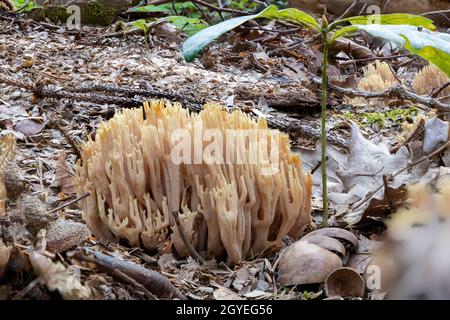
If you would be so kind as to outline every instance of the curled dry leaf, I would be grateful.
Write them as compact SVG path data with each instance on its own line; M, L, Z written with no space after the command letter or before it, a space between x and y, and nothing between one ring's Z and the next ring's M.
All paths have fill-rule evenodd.
M337 240L333 238L321 235L316 235L309 237L303 240L308 243L314 244L320 247L336 254L341 258L345 256L346 252L346 250L343 244Z
M352 233L344 229L338 228L322 228L324 229L319 229L312 232L306 235L302 238L302 240L306 240L317 236L323 236L339 240L340 241L350 245L350 249L358 250L359 242L357 237Z
M213 285L218 289L215 289L213 295L215 300L245 300L245 299L235 292L223 286L216 284L218 283L213 283Z
M77 277L77 273L71 273L61 262L53 262L51 259L36 251L31 251L29 257L29 258L35 272L40 277L40 283L46 286L51 291L58 290L62 297L67 300L86 299L92 298L92 290L87 286L82 285L79 278Z
M277 279L279 283L285 286L294 285L305 284L322 283L327 276L334 270L340 268L343 264L341 258L337 255L327 250L322 248L317 245L299 240L285 250L280 257L279 267L277 275Z
M64 152L59 152L58 159L56 167L55 174L54 178L50 186L56 188L60 188L63 193L67 194L76 193L75 184L75 175L72 169L67 165L66 157Z
M358 239L350 232L346 230L337 228L324 228L312 232L306 235L283 251L280 256L279 267L277 275L279 282L283 285L296 285L303 284L322 283L331 272L343 266L343 259L348 251L358 249Z
M12 247L9 247L5 245L1 239L0 240L0 280L4 274L5 271L10 258L11 251Z
M335 270L329 274L325 281L325 292L328 297L364 297L365 285L364 280L360 274L351 268L344 267Z

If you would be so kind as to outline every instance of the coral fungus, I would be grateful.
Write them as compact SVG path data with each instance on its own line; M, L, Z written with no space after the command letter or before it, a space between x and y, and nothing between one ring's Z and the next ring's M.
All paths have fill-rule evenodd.
M300 156L291 152L288 135L269 129L264 119L255 120L240 111L229 112L218 105L206 105L200 113L194 115L180 105L154 101L141 108L119 112L110 120L101 124L96 133L95 140L90 140L83 146L81 162L77 165L77 184L79 194L89 192L90 196L82 201L83 216L92 232L99 238L110 239L116 237L127 239L132 245L138 245L150 249L156 248L172 235L174 247L181 256L188 252L173 221L172 213L177 211L187 237L194 247L201 251L207 250L219 257L226 253L229 263L236 263L248 255L260 253L273 244L279 244L284 236L300 237L311 218L311 175L303 173Z

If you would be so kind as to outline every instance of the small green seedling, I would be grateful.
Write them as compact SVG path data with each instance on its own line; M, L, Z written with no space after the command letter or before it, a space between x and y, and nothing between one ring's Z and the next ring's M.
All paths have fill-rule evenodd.
M250 20L260 18L281 20L311 28L321 34L323 45L323 58L321 92L321 108L322 112L321 123L321 149L322 155L321 159L323 198L323 216L322 225L327 226L329 217L328 208L326 161L326 131L327 79L328 51L329 47L337 38L351 34L358 30L364 30L372 35L385 38L398 46L402 46L414 53L433 63L450 76L450 35L434 32L436 28L430 19L417 15L397 13L380 15L358 16L340 19L329 24L325 17L319 20L300 10L293 8L279 10L273 4L258 14L237 17L209 27L197 33L186 41L183 46L183 53L186 61L192 61L201 51L207 45L221 35L237 27Z

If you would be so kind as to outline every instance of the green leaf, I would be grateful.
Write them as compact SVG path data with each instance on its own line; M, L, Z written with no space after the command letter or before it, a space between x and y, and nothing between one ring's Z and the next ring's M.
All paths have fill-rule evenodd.
M213 26L207 28L197 33L183 44L183 54L186 61L192 61L200 52L203 48L218 37L250 20L258 18L278 19L293 22L299 24L301 24L321 30L319 23L311 16L297 9L289 9L279 10L275 5L271 5L261 12L257 14L233 18Z
M200 19L196 18L190 18L183 16L170 16L166 18L166 19L184 32L191 36L204 29L208 27L208 24L204 21Z
M404 47L411 52L416 54L436 65L450 77L450 35L445 33L434 32L426 29L420 28L414 26L400 25L380 26L382 25L354 25L358 28L364 30L374 36L389 40L393 46L399 48Z
M287 8L289 9L280 10L274 19L275 18L299 24L307 25L307 26L315 28L319 31L321 30L321 27L315 18L308 14L304 12L294 8Z
M405 36L404 38L406 42L405 48L413 53L418 55L432 63L442 70L446 75L450 77L450 54L437 48L430 46L425 46L418 49L414 48L409 40Z
M433 25L433 21L429 19L422 16L410 14L398 13L391 14L372 15L364 16L359 16L351 17L336 21L331 24L331 28L343 22L349 22L353 25L369 25L373 24L392 25L401 25L418 26L426 28L430 30L434 30L437 28Z
M15 9L16 10L26 5L26 7L21 11L30 11L37 8L40 8L41 6L35 3L37 2L33 1L30 1L27 5L28 0L13 0L12 3Z
M136 28L140 29L141 30L145 33L147 33L148 28L146 24L146 20L144 19L140 19L129 23Z
M340 37L348 35L355 32L359 30L360 29L356 26L350 25L352 26L346 26L339 29L334 33L330 41L330 44Z
M257 18L270 18L274 16L279 12L276 6L270 6L258 14L257 14L233 18L207 28L197 33L184 42L183 47L183 53L185 60L189 62L193 60L200 52L203 48L218 37L250 20Z
M190 1L187 2L183 2L169 3L158 5L152 5L136 6L129 9L128 8L128 12L136 12L159 13L163 13L169 15L182 14L190 17L191 18L198 18L202 15L198 12L198 8Z
M149 5L134 7L128 9L128 12L144 12L165 13L170 14L171 10L171 8L166 4L162 5Z

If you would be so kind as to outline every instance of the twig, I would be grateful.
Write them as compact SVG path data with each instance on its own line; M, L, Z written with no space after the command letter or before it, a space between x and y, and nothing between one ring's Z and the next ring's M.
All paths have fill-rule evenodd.
M135 281L135 280L126 274L119 270L114 270L113 272L116 277L129 284L130 284L137 289L143 292L146 297L150 300L158 300L158 298L143 286Z
M24 288L22 290L12 297L12 300L22 300L35 286L39 283L40 279L39 276L32 281Z
M387 0L384 4L383 8L382 9L382 13L385 12L390 3L390 0Z
M14 12L14 13L18 13L22 11L24 9L30 4L31 0L28 0L28 1Z
M398 68L399 68L405 65L409 64L414 61L420 58L418 57L420 56L413 56L412 58L405 61L395 66Z
M440 87L435 90L433 90L432 94L430 96L433 98L437 98L441 92L443 92L446 88L450 86L450 81L447 82Z
M407 100L418 103L433 108L444 111L450 111L450 104L443 103L437 99L425 96L422 96L408 90L403 86L399 84L395 85L389 89L382 92L369 92L343 88L332 84L328 82L328 87L332 90L339 93L343 94L351 98L358 97L363 97L367 99L376 98L397 98L403 100ZM313 82L320 84L321 82L317 77L313 77Z
M376 60L389 60L398 58L411 56L413 54L407 53L405 54L393 55L389 56L379 57L372 57L366 58L354 59L354 61L358 63L363 62L368 62ZM351 60L349 59L335 57L336 60ZM348 62L344 62L343 64L348 63L354 63L351 61Z
M58 120L53 120L48 123L49 126L54 128L58 130L63 136L71 147L76 156L80 159L81 157L81 152L80 147L68 133L64 127L60 125L61 119L56 119Z
M444 18L448 21L450 21L450 18L446 15L449 15L450 14L450 10L440 10L438 11L433 11L425 13L422 14L422 16L434 15L438 15Z
M198 3L193 2L194 6L198 9L207 22L209 23L211 19L210 18L202 8L202 7L197 4Z
M401 146L406 145L412 141L412 140L417 138L422 134L424 133L425 120L423 119L421 119L421 120L412 134L407 138L405 142L400 144L400 143L392 148L391 148L390 152L392 153L396 153L401 147Z
M49 211L48 210L48 214L51 214L56 212L79 201L91 195L89 194L91 193L87 192L86 193L60 206Z
M181 224L178 214L175 210L172 214L174 218L177 228L181 238L189 252L191 256L198 260L202 265L206 264L205 260L201 257L201 256L192 245L188 239L187 238L182 225Z
M336 20L340 20L347 17L352 9L357 5L358 1L356 0L355 0Z
M82 248L84 249L71 254L71 256L82 261L94 263L111 274L117 274L117 269L143 286L149 291L158 297L166 299L175 299L186 300L186 297L165 277L159 273L153 270L145 268L138 264L118 258L107 255L91 249L92 248Z
M311 170L311 174L314 174L321 166L322 165L322 161L320 160L319 160L315 167ZM327 162L329 158L327 154L326 158Z

